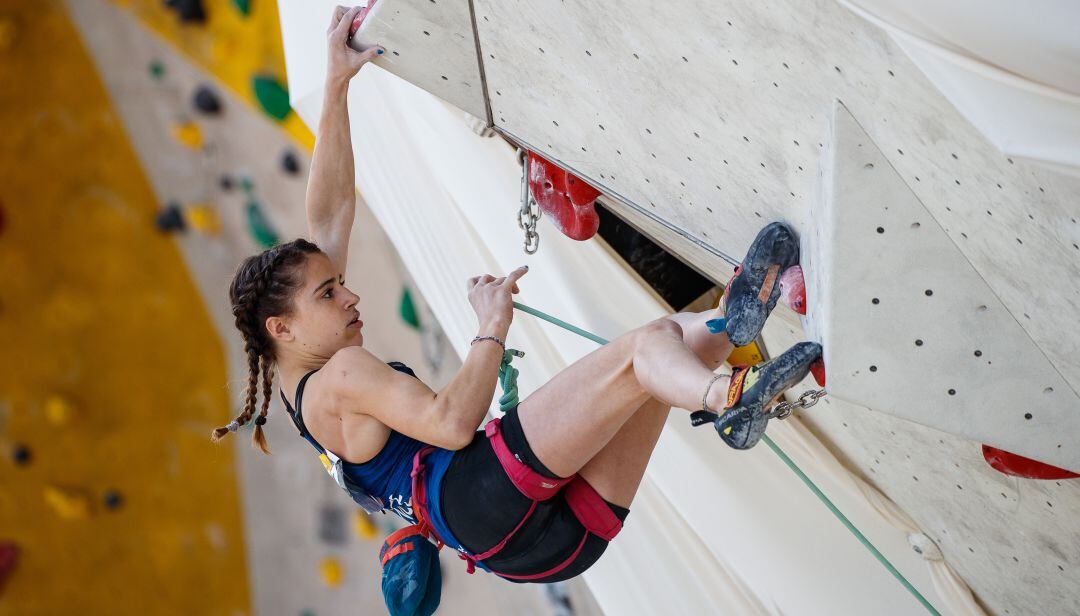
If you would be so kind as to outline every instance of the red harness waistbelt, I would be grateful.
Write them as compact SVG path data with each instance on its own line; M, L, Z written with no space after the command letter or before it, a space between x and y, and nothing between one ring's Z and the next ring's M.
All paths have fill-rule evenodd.
M590 532L610 542L622 528L622 521L613 513L608 505L588 482L576 474L570 477L554 479L539 474L518 458L510 451L500 431L501 419L494 419L485 426L485 433L505 472L519 491L533 502L522 519L509 534L489 550L475 555L459 553L459 557L468 562L468 573L474 573L476 563L490 558L499 552L526 522L535 510L538 502L547 500L555 496L563 487L567 488L564 496L574 515L585 528L586 532L572 554L560 564L540 573L527 575L515 575L492 572L505 578L520 580L540 579L554 574L568 566L578 556ZM427 522L427 507L426 490L423 480L423 458L435 448L426 447L415 454L412 473L412 506L421 533L434 537L440 549L444 544Z

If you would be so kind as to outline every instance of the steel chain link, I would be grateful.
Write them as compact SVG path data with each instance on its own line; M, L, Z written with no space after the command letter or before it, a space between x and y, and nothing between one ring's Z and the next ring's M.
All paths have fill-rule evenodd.
M537 230L537 225L542 213L535 200L531 198L528 181L528 172L529 168L527 152L518 148L517 153L518 161L522 168L521 181L521 201L519 210L517 214L517 220L519 228L525 231L524 252L528 254L533 254L538 250L539 238Z
M771 410L770 417L781 420L787 419L795 409L805 409L814 406L820 399L826 395L826 390L823 388L816 390L807 390L803 392L796 401L792 402L785 401L778 404Z

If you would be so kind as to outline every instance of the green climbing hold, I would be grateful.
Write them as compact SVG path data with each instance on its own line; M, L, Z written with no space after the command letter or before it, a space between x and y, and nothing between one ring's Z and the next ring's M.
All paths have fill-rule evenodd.
M289 96L287 88L274 77L265 75L258 75L252 78L252 86L257 100L265 113L279 121L284 120L290 112Z
M264 214L258 202L254 200L250 200L247 204L247 218L249 231L252 237L258 245L264 249L271 248L279 243L279 237Z
M414 329L420 330L420 323L416 308L408 289L404 287L400 303L399 312L402 320Z
M244 16L250 16L251 4L250 0L232 0L232 3L237 10L239 12Z
M149 65L149 71L152 77L156 79L160 79L164 76L165 72L165 67L163 63L159 60L153 60Z

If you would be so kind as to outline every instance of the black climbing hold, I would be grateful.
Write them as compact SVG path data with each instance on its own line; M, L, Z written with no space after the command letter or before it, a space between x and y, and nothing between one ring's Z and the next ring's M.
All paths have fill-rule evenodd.
M158 213L155 219L155 224L159 231L164 233L178 231L185 231L186 225L179 204L170 201L165 208Z
M320 539L324 542L330 545L340 545L345 543L348 537L347 526L347 511L336 506L327 504L320 508L318 516L318 534Z
M297 174L300 170L299 160L294 152L290 150L285 152L281 160L281 164L284 171L291 175Z
M219 186L222 190L227 191L231 191L234 187L234 182L232 178L227 175L223 175L219 180Z
M124 499L121 493L115 490L107 490L104 495L103 502L105 507L110 510L115 510L121 507Z
M199 87L194 96L193 102L195 107L200 111L209 115L217 115L221 110L221 101L219 96L213 89L205 85Z
M23 466L29 463L32 458L32 454L29 448L21 444L16 444L12 450L12 458L16 465Z
M176 11L181 21L187 23L203 23L206 19L206 13L203 5L202 0L165 0L166 7Z

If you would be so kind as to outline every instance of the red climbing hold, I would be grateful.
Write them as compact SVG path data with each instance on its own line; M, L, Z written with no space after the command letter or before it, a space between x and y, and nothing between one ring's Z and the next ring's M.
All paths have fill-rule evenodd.
M19 557L19 549L18 545L10 541L4 541L0 543L0 595L2 595L4 585L16 567Z
M819 358L810 364L810 370L819 387L825 387L826 381L826 376L824 363L822 358Z
M362 25L363 21L373 8L378 0L373 0L365 7L361 7L350 26L349 39L353 37Z
M599 227L599 217L595 209L595 200L601 193L584 181L533 152L529 152L529 173L528 178L530 190L540 209L551 217L556 227L568 237L581 241L586 240L595 235Z
M1079 474L1041 462L983 444L982 449L984 458L991 467L1004 474L1023 478L1048 480L1076 478Z
M797 313L801 315L806 315L806 296L803 272L800 266L796 265L785 270L780 277L781 301Z

